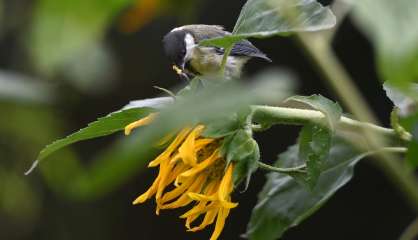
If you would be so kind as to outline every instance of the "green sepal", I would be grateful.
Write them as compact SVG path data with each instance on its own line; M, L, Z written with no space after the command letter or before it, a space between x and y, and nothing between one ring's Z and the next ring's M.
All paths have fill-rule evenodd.
M260 158L260 151L257 142L252 138L251 134L244 130L238 130L235 134L230 136L227 140L225 147L225 155L227 163L228 164L232 163L235 164L234 177L234 183L237 187L242 181L242 180L246 179L245 186L245 190L248 187L252 173L256 170L258 165L257 163Z
M240 127L240 122L238 121L238 117L236 113L223 117L225 118L216 119L206 124L205 125L205 130L203 131L202 136L209 138L219 138L226 137L226 136L234 134Z
M248 107L241 110L235 113L230 113L224 117L212 120L212 121L205 123L205 129L201 136L209 138L220 138L228 136L233 134L237 131L246 127L248 122L248 118L251 114L251 109Z

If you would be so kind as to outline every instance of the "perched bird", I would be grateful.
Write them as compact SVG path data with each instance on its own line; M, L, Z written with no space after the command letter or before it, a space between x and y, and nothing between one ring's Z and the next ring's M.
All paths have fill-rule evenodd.
M223 48L211 46L199 46L199 43L203 40L222 37L232 33L225 31L223 27L215 25L186 25L174 29L167 34L163 40L164 49L165 53L173 65L173 69L180 75L184 77L189 78L195 75L204 76L216 76L220 71L223 56L225 52ZM242 71L243 66L252 58L260 58L271 62L271 60L248 40L243 40L238 42L234 45L225 65L225 78L238 78Z

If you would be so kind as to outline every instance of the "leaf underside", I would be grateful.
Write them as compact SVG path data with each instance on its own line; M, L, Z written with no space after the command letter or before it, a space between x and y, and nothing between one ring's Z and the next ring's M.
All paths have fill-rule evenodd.
M315 187L310 190L303 185L299 184L297 180L285 174L271 173L267 175L268 179L263 189L259 194L257 204L253 210L251 218L247 228L246 237L252 240L273 240L281 237L286 230L298 224L318 210L335 192L346 184L353 177L353 170L356 163L368 154L360 154L356 151L347 143L339 139L334 139L331 151L323 171ZM298 154L299 150L296 144L279 156L276 166L281 167L292 167L301 163Z

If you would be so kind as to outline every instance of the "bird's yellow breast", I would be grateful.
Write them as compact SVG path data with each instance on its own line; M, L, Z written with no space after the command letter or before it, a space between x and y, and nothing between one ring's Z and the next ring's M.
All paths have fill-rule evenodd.
M194 70L202 75L211 76L219 75L223 56L218 54L213 48L207 47L195 47L191 55L190 65ZM225 69L225 74L227 78L233 77L235 78L240 76L243 65L248 61L249 58L228 57Z

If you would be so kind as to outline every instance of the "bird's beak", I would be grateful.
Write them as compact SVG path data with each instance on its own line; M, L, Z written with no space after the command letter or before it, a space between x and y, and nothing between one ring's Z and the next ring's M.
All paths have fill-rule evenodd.
M183 75L183 71L184 67L182 68L178 67L177 65L173 65L172 67L175 72L179 75Z

